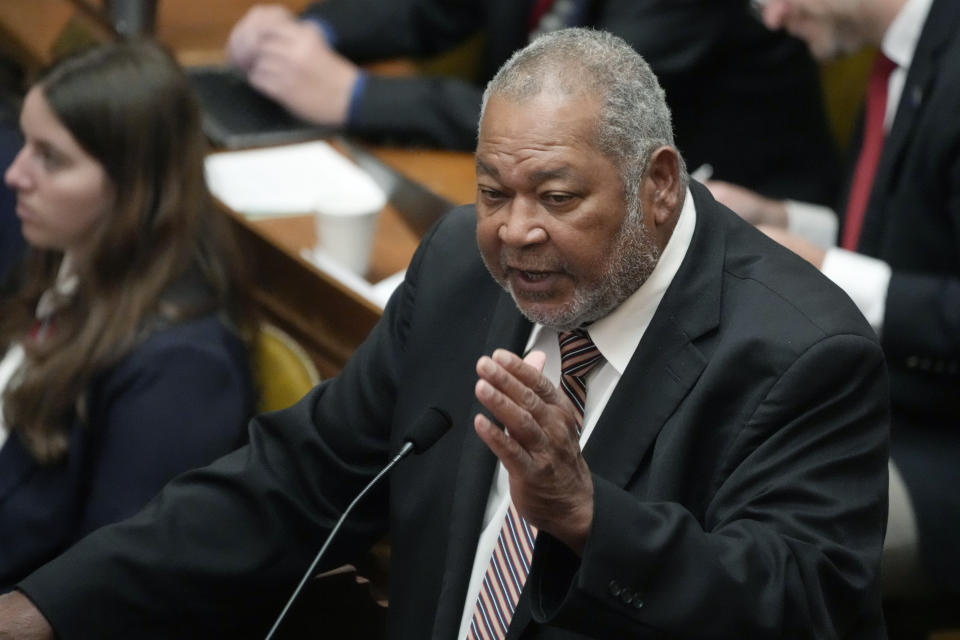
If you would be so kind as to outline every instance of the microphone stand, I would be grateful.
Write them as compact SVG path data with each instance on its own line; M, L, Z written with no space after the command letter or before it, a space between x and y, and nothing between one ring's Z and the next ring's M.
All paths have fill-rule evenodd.
M264 640L271 640L294 602L307 582L311 577L331 542L353 508L378 482L386 474L400 461L414 450L415 445L408 440L394 457L364 488L347 507L328 535L324 543L318 552L289 599L266 636Z

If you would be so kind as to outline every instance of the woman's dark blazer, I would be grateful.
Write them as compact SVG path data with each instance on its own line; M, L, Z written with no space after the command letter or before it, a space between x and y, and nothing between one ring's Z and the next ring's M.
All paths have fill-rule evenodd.
M11 588L16 581L52 558L81 537L104 524L123 519L137 512L168 480L186 470L206 464L243 443L246 421L253 409L253 391L248 357L240 339L213 314L156 330L118 364L97 377L87 395L89 422L72 424L67 459L53 467L40 466L31 456L13 431L0 451L0 591Z

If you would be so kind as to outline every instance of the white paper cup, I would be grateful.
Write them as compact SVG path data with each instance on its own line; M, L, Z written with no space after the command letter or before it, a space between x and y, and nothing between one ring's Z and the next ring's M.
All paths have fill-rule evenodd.
M361 277L365 276L369 266L378 217L385 203L381 192L380 197L344 200L340 199L328 199L316 205L315 218L318 248L344 266Z

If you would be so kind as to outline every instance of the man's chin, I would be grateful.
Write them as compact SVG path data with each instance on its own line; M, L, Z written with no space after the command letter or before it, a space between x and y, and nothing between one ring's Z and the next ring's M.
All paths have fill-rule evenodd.
M544 300L537 301L519 298L515 293L513 298L516 305L522 314L533 323L538 323L550 328L558 330L568 330L580 324L574 316L574 311L569 304L553 304Z

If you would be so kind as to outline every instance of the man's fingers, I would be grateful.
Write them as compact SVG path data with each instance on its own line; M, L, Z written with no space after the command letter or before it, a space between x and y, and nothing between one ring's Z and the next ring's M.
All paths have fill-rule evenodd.
M510 474L519 473L526 465L530 458L529 453L513 438L509 436L499 427L482 414L477 414L474 419L475 430L478 435L498 458Z
M475 390L476 396L494 418L506 427L509 435L532 454L546 449L550 438L566 438L570 429L571 409L569 401L541 373L545 357L541 352L532 352L523 359L508 351L498 349L489 357L481 357L477 364L478 381Z
M497 384L493 383L481 374L481 379L476 383L475 394L477 398L497 421L507 429L510 437L518 442L520 446L532 450L539 446L543 437L541 429L532 416L532 409L527 406L540 401L531 390L527 389L522 394L523 398L519 400L504 391L502 385L505 377L510 376L500 368L497 375L490 376L498 380ZM485 362L478 363L478 371L495 365L488 357Z
M505 391L527 389L531 390L538 398L551 403L555 401L556 389L541 373L546 356L541 352L533 351L523 359L506 349L496 349L490 358L510 375L515 385Z

